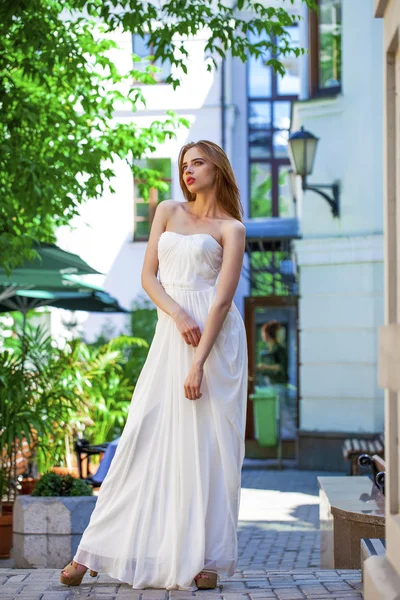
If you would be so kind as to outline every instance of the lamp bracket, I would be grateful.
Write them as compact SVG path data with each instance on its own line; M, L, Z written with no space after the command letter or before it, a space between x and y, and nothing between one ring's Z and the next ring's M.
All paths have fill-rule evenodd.
M339 217L340 211L339 212L340 192L340 187L338 182L331 184L307 184L306 176L302 176L302 187L303 191L310 190L308 191L313 191L323 197L328 203L331 208L334 217ZM323 189L330 189L332 192L332 197L323 191Z

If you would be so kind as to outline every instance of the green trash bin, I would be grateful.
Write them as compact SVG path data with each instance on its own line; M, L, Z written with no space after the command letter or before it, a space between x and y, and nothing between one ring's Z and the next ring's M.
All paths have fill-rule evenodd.
M266 386L255 386L254 393L248 395L253 402L253 408L255 431L255 436L261 446L269 447L270 446L277 446L278 442L278 429L279 423L277 423L277 399L276 394L273 388Z

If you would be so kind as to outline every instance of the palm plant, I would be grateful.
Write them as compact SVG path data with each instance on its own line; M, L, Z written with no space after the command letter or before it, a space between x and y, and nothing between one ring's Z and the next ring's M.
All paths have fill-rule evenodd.
M0 354L0 469L4 468L3 487L7 488L9 496L14 494L18 475L17 458L24 444L30 448L30 461L40 473L48 471L55 465L73 467L73 443L75 437L84 435L92 443L110 441L120 434L125 424L132 394L149 346L145 339L124 335L98 345L89 345L80 339L70 340L61 348L42 326L32 326L29 322L22 336L16 326L12 331L12 336L3 340L3 350Z
M52 421L55 416L55 411L53 407L47 408L40 393L40 378L34 370L26 366L24 353L13 352L8 348L0 353L0 466L2 474L2 497L6 496L9 501L14 498L18 473L18 458L23 459L26 445L32 453L39 442L51 431Z

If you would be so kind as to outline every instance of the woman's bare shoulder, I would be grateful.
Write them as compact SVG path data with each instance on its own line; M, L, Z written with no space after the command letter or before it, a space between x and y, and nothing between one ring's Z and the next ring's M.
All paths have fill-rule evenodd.
M231 235L236 236L241 234L242 236L246 234L246 228L242 221L237 219L231 218L226 220L225 220L222 226L221 231L222 235Z
M157 207L163 207L163 210L170 210L175 208L179 206L182 202L174 200L168 199L169 200L164 200L159 203Z
M167 199L169 200L164 200L160 202L157 206L157 213L163 215L163 216L168 218L177 209L179 204L182 202L173 200Z

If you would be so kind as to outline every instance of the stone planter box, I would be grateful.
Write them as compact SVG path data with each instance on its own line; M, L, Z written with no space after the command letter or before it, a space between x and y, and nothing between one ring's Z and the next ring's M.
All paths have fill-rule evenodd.
M14 504L13 519L13 543L12 556L15 560L17 568L61 568L71 561L76 551L83 533L88 524L98 496L54 497L33 497L29 495L17 496Z

